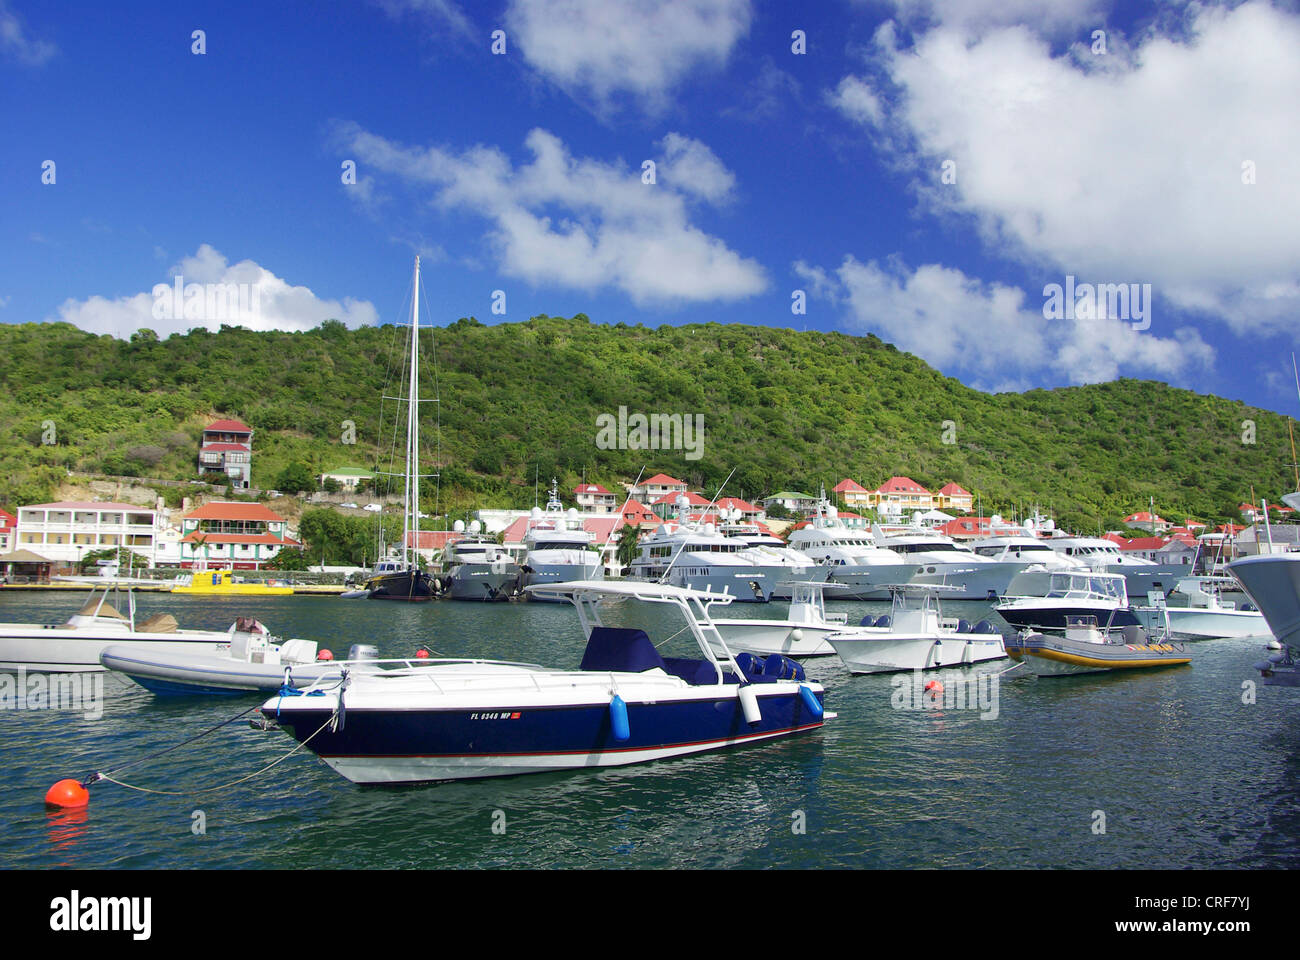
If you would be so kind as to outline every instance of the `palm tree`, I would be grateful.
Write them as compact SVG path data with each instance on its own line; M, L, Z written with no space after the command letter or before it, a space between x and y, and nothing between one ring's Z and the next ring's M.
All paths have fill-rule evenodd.
M626 522L620 531L617 549L617 557L621 567L626 568L636 556L638 551L638 542L639 528Z

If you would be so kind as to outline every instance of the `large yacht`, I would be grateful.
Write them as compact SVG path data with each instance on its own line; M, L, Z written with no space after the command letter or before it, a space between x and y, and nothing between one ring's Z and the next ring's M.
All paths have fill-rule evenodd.
M741 519L739 510L735 509L733 514L719 526L719 532L738 541L744 545L739 555L752 559L758 565L774 564L785 569L783 578L777 583L772 595L774 599L791 599L793 591L792 584L797 581L825 581L830 569L820 564L810 556L792 547L775 535L763 531L754 522L746 522Z
M956 587L954 591L944 594L952 599L987 599L1004 595L1012 579L1029 565L1020 560L1001 561L977 554L969 548L936 531L914 526L904 532L888 535L877 525L872 528L876 544L894 552L911 565L910 575L903 582L934 586Z
M522 571L506 549L489 536L483 535L479 521L473 521L469 526L468 536L448 544L445 554L444 588L452 599L487 600L506 600L519 591ZM464 521L455 521L454 528L458 533L465 530Z
M1194 564L1160 564L1147 559L1125 554L1114 541L1095 537L1064 537L1059 535L1046 542L1055 550L1082 563L1090 569L1102 572L1119 573L1125 575L1127 594L1136 597L1145 597L1151 590L1166 593L1173 589L1179 580L1192 575Z
M745 542L719 533L711 523L696 525L680 521L663 525L640 542L641 554L630 564L630 578L728 594L738 601L766 602L772 599L777 583L790 578L789 567L751 555Z
M593 542L593 535L586 531L576 508L565 513L557 494L557 482L553 480L545 512L538 508L533 508L525 538L525 555L522 565L524 586L575 581L597 581L604 579L604 568L598 548ZM555 598L530 592L525 595L531 600L549 600L556 603Z
M789 535L789 546L828 567L826 582L838 584L844 588L829 594L836 599L869 600L890 599L889 585L908 582L917 567L915 563L888 549L878 547L864 530L851 528L839 518L836 508L823 500L809 525L795 530Z

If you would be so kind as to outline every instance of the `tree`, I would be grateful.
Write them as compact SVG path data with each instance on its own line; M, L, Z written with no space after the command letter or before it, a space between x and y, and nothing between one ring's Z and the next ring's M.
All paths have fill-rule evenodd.
M265 566L268 569L287 571L304 571L308 569L308 563L306 554L302 549L294 548L281 549Z
M617 548L617 557L621 566L627 567L638 554L638 544L639 528L627 523L621 528Z
M287 465L276 478L275 488L287 492L298 492L315 490L317 486L317 479L309 467L301 462L295 461Z

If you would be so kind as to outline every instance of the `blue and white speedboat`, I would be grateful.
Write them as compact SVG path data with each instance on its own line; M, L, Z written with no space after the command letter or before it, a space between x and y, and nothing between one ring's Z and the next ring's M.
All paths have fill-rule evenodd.
M568 600L576 605L587 641L579 670L560 670L529 664L476 660L378 661L299 691L287 689L261 706L264 717L287 731L348 780L363 784L411 783L624 765L730 747L816 729L835 715L824 711L822 685L806 680L798 663L779 655L762 660L747 654L731 655L709 616L708 606L731 598L666 585L607 581L588 581L529 587L530 591ZM684 617L703 658L664 658L643 630L602 625L597 607L610 599L674 606Z

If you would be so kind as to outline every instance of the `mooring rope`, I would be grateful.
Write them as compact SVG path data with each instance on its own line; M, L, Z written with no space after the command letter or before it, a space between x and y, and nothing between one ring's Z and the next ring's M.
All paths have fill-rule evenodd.
M129 768L150 759L156 758L203 737L245 716L249 713L260 708L261 704L259 703L238 714L219 723L191 737L114 769L115 773ZM83 788L99 779L109 779L105 774L96 773L82 783Z
M106 774L97 773L82 785L87 786L99 780L104 780L126 788L157 795L185 796L223 790L259 776L290 757L308 743L319 733L336 720L338 712L337 706L330 717L315 731L308 737L299 743L290 751L254 773L222 785L185 791L175 791L159 790L126 783Z

